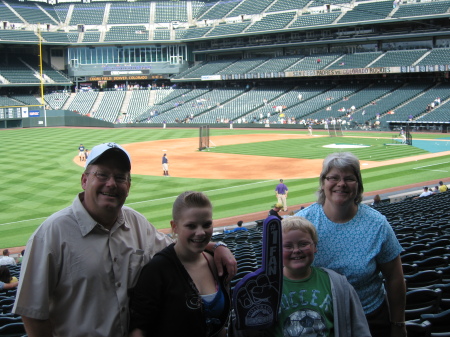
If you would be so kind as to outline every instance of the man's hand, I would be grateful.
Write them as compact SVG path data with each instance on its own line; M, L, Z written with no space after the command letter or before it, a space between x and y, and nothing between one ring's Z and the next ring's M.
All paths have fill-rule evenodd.
M224 273L224 265L228 274L226 281L230 282L237 273L237 264L236 260L234 256L228 248L224 246L218 246L214 252L214 259L218 274L221 277Z

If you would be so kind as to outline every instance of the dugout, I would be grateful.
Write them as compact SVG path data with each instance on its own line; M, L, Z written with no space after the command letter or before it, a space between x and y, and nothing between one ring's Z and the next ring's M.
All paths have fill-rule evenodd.
M440 122L434 121L436 122L414 121L388 121L389 131L394 131L399 130L403 128L409 127L409 130L415 132L427 132L444 133L448 133L450 130L450 122Z

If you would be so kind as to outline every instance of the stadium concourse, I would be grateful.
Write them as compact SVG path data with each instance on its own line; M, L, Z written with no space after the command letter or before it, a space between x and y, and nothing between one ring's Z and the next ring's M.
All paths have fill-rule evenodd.
M422 191L424 186L428 186L430 187L438 185L438 180L431 180L402 186L368 192L365 192L363 196L363 203L371 204L375 195L380 195L382 201L385 200L390 200L390 202L398 202L411 197L419 195ZM221 233L225 230L229 230L237 227L237 222L242 221L244 222L243 226L250 227L256 225L256 221L261 220L267 217L268 212L272 205L267 205L267 211L257 212L243 215L239 215L220 219L215 219L214 222L215 233ZM308 207L311 203L307 203L303 204L289 206L288 212L280 211L280 216L289 215L303 207ZM12 257L17 257L20 252L26 247L24 245L19 247L4 247L0 249L8 248ZM172 229L167 228L158 230L169 235ZM450 181L450 177L441 179L447 186Z

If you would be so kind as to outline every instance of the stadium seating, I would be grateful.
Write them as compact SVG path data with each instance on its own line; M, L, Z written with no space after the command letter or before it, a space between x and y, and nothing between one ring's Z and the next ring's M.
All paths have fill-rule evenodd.
M388 51L385 53L378 59L369 66L371 67L384 67L403 66L407 66L412 65L421 57L425 54L426 50L418 49L420 50L402 50Z
M245 59L241 60L238 62L233 63L224 69L217 72L216 74L220 75L221 74L241 74L250 73L257 67L266 61L267 61L267 58L257 58L253 59Z
M280 72L284 71L298 61L302 57L296 56L283 56L279 57L269 58L267 61L261 64L250 71L250 73L267 73L265 74Z
M395 109L393 115L386 115L381 117L382 120L408 120L408 118L411 114L414 118L425 112L428 104L432 103L439 96L443 101L450 97L450 84L444 83L439 85L435 86L424 92L398 108Z
M310 14L298 16L297 19L288 27L291 28L305 27L312 26L325 25L333 23L339 16L341 14L338 12L333 12L335 13L314 14Z
M79 33L76 31L70 31L67 33L67 37L69 41L69 42L73 43L77 43L79 38ZM96 40L90 42L97 42L100 40L98 39ZM87 40L86 41L87 43Z
M251 90L244 92L240 95L222 105L215 107L199 116L193 118L193 123L214 123L218 120L236 119L263 105L263 100L266 99L270 100L281 94L282 90L278 89L265 89L261 90Z
M51 6L45 6L45 11L41 10L36 4L30 3L22 3L9 3L13 10L17 12L21 17L31 24L54 24L58 23L55 16ZM17 22L16 20L11 22Z
M68 108L69 110L78 112L81 114L85 115L89 113L97 97L98 93L99 92L93 91L82 92L78 92L73 100L70 104Z
M105 91L97 110L94 112L92 112L92 117L113 123L117 121L123 101L125 97L125 91Z
M154 31L153 40L170 40L170 31L167 29L158 29Z
M327 69L337 69L342 68L346 69L357 68L363 68L371 63L383 53L380 52L365 52L361 53L346 54L336 62L330 65Z
M135 2L137 3L129 2L115 2L111 4L109 9L108 24L142 24L150 22L150 2Z
M215 3L207 3L206 5L210 6L210 8L205 10L198 18L198 20L216 20L224 18L230 11L240 3L241 2L236 0L234 1L228 1L222 0Z
M274 12L284 11L293 10L297 10L306 6L310 1L308 0L277 0L269 7L267 11Z
M12 11L9 8L6 4L2 3L0 3L0 16L2 21L15 22L21 22L21 21L17 15Z
M185 29L177 29L175 32L175 38L177 39L181 39L185 40L198 38L203 37L206 33L212 29L212 27L191 27L193 28Z
M345 15L339 20L339 23L360 22L374 20L380 20L385 19L392 10L392 1L378 1L374 2L364 3L359 3L351 10L347 11Z
M439 312L439 305L441 300L442 294L442 290L438 289L416 289L406 292L406 304L405 317L407 321L416 319L420 319L420 315L425 314L434 314Z
M221 24L216 26L205 35L206 36L210 37L215 36L221 36L237 34L241 33L249 26L250 22L241 22L243 23L239 23Z
M27 105L36 105L41 104L40 100L39 100L35 97L31 95L14 95L10 97L12 98Z
M427 55L419 61L416 65L420 66L435 65L444 65L449 63L450 61L450 48L435 48L430 51L428 55Z
M67 33L63 32L41 32L41 35L44 40L48 42L52 42L67 43L67 44L71 42L68 37Z
M82 3L72 4L73 8L72 15L70 19L69 25L76 25L80 24L91 25L102 25L105 13L105 9L106 3L97 2L98 3Z
M268 6L274 1L272 0L260 0L256 1L252 0L242 0L232 11L225 16L226 17L232 17L241 15L245 15L258 14L263 13Z
M450 337L450 327L449 323L450 315L450 309L442 312L434 314L424 314L420 316L421 321L427 321L431 323L431 332L430 337Z
M201 76L210 75L214 75L230 66L230 65L236 61L236 59L229 59L225 60L213 61L203 63L199 65L188 70L181 75L176 76L173 78L201 78Z
M0 39L4 41L19 41L34 42L38 43L38 37L35 33L34 31L10 30L0 30Z
M314 119L322 120L331 117L335 118L345 116L348 110L352 107L359 109L365 106L394 90L395 86L394 84L389 85L382 83L368 86L350 96L345 98L345 100L336 102L336 103L328 105L324 108L307 117Z
M318 119L330 117L330 111L326 111L326 107L334 102L341 101L345 97L349 96L355 92L360 90L364 86L360 85L358 86L352 85L347 86L338 86L311 98L307 100L303 100L300 104L293 107L285 110L285 114L287 119L294 117L295 119L300 120L298 119L314 118L310 116L317 116ZM327 115L322 117L314 113L325 109ZM272 122L279 117L277 116L270 117Z
M298 62L286 69L286 71L296 71L313 70L324 69L327 65L331 63L342 55L338 54L317 54L312 56L307 56L303 58Z
M174 21L179 21L186 22L188 21L187 12L187 7L186 2L181 1L173 3L168 3L165 1L157 1L155 8L156 10L155 15L155 23L166 23Z
M427 89L430 85L426 83L408 83L389 93L372 103L360 109L359 111L352 115L355 122L360 123L365 123L365 121L374 120L377 115L382 115L388 112L388 111L395 110L399 105L412 99ZM365 111L365 115L361 114Z
M45 96L45 100L49 106L53 109L58 110L62 108L69 97L71 95L67 93L52 93L50 94L46 94Z
M137 119L137 117L144 113L148 109L150 102L149 103L151 91L146 89L144 90L135 90L131 93L131 97L129 103L126 115L122 121L122 123L126 123L133 122Z
M445 14L450 7L450 1L439 1L441 2L427 3L420 3L402 4L398 9L393 15L393 17L398 18L410 17L428 15Z
M256 22L250 26L246 31L246 33L261 31L273 30L278 29L282 29L288 25L292 20L296 14L293 12L288 12L286 13L274 14L265 16L261 20Z
M138 25L134 26L115 26L111 27L109 31L106 32L104 41L140 41L149 40L149 31L143 26Z

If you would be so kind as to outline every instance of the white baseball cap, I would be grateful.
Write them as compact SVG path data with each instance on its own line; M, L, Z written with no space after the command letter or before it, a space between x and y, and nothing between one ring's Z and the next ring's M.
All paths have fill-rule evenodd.
M122 147L116 143L112 142L108 142L110 143L105 143L95 146L91 151L86 161L85 167L91 164L95 164L102 156L106 152L110 153L111 152L115 153L121 157L121 160L124 160L127 166L128 170L131 170L131 158L128 152Z

